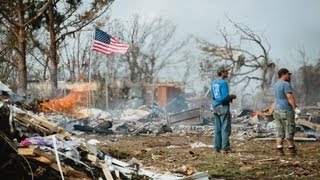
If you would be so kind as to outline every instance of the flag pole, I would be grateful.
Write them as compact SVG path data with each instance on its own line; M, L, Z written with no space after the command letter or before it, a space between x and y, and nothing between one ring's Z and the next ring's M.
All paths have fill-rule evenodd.
M106 103L106 110L107 112L109 108L108 105L109 107L109 102L108 97L109 99L108 88L108 82L109 84L108 75L108 61L106 61L106 65L105 80L105 85L106 93L105 91Z
M113 37L107 33L97 28L96 27L96 31L95 40L93 44L92 50L94 50L103 54L112 54L116 52L123 54L127 52L128 48L128 45L123 44L118 41ZM107 60L106 63L105 81L105 85L106 107L106 111L108 111L109 107L109 96L108 91L109 77L108 72L109 70Z
M88 88L89 86L88 93L88 103L89 115L91 115L90 108L91 110L91 59L92 53L90 50L89 59L89 69L88 74L89 72L88 79L89 84Z

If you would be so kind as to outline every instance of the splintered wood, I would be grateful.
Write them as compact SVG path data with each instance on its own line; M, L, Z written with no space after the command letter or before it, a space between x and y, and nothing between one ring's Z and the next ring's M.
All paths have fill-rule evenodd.
M56 133L64 133L64 132L63 128L59 127L56 125L52 123L47 120L40 117L36 115L27 114L23 114L13 113L13 117L17 119L15 120L21 121L25 126L36 129L37 131L41 132L41 135L48 135Z

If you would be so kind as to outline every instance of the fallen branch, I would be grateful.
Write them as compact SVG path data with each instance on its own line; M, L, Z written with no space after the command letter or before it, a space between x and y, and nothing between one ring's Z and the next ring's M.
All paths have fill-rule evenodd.
M308 138L298 137L294 137L294 141L317 141L316 138ZM263 141L276 140L276 138L275 137L271 138L272 137L268 138L255 138L254 141Z

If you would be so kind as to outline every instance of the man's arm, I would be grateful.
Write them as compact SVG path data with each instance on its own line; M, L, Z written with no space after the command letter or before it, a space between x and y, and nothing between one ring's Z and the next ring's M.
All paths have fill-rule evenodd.
M222 103L225 104L229 104L230 100L228 85L226 82L226 81L221 84L221 89Z
M222 99L223 104L227 104L231 103L235 98L236 100L236 95L232 94L229 94L229 91L227 83L225 83L222 87L221 91L222 93L223 101Z
M297 106L295 99L292 93L290 92L291 93L286 93L287 98L289 102L293 109L295 109Z
M275 102L273 102L269 107L269 112L273 112L275 108Z

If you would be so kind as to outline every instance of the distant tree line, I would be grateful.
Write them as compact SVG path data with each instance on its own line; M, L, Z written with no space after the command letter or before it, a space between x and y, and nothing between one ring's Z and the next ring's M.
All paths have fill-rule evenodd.
M36 68L35 66L43 66L43 74L49 70L51 87L53 93L57 88L57 76L59 60L59 49L68 36L72 36L79 31L91 23L105 12L111 5L113 1L103 0L95 0L91 1L73 0L3 0L0 8L1 30L1 36L3 40L1 49L2 55L6 61L11 63L14 67L13 80L18 78L18 81L11 84L16 86L17 92L22 95L26 95L27 89L28 73ZM38 63L33 63L34 59ZM84 6L87 9L83 10Z
M182 62L187 40L177 40L175 27L170 21L159 18L149 21L143 21L138 15L134 15L131 21L127 23L122 22L118 20L111 20L108 12L113 2L109 0L93 0L89 1L75 0L19 0L15 1L7 0L3 0L0 9L0 17L1 21L0 32L1 39L0 48L0 61L1 65L0 74L0 78L2 82L7 83L18 93L22 95L26 95L28 88L28 82L35 81L50 82L53 97L57 91L58 85L58 81L63 79L71 82L82 81L88 81L88 74L92 72L92 78L103 81L107 76L111 81L119 77L123 77L133 82L145 81L150 83L155 80L160 70L167 66ZM108 56L91 52L92 32L95 27L99 27L130 47L128 51L125 55L112 55ZM108 74L106 74L105 68L108 67ZM92 64L92 70L88 68Z
M269 97L268 101L273 99L271 89L272 85L277 79L277 70L283 67L278 66L276 61L269 56L271 47L268 42L267 39L255 32L247 26L243 24L237 23L228 18L229 22L233 25L233 33L224 28L220 29L220 34L224 43L213 43L200 39L198 41L200 48L205 55L199 66L201 70L203 79L206 79L209 85L211 80L217 77L216 70L219 66L224 65L229 66L230 70L230 86L239 85L242 87L240 91L245 93L251 83L257 84L254 92L250 91L253 97L258 93L260 94L260 99L265 99ZM295 88L295 92L300 105L314 105L318 102L320 102L320 82L319 78L320 59L316 64L312 64L309 59L308 59L304 49L298 51L301 66L295 74L293 74L292 83ZM242 99L240 95L238 99Z
M151 83L157 81L159 72L169 66L180 66L185 63L186 67L182 83L187 86L188 77L194 74L193 67L188 60L201 59L198 66L201 78L209 85L211 80L216 77L215 70L221 65L228 65L231 69L230 85L240 85L244 91L251 83L258 83L257 88L264 92L269 92L273 82L277 79L277 63L270 55L271 46L265 37L257 33L244 24L237 23L227 18L233 26L233 33L222 27L219 32L223 43L211 42L196 37L198 47L203 54L196 56L190 50L190 36L184 39L179 37L176 31L176 26L169 21L162 18L144 19L135 14L128 22L112 19L108 13L111 9L113 0L92 0L88 1L80 0L2 0L0 10L0 81L9 84L18 94L27 95L28 82L33 81L50 82L53 97L58 87L58 80L73 82L82 81L88 81L89 72L93 80L105 81L107 77L110 83L122 78L134 82L144 82ZM298 70L297 80L292 80L299 94L300 103L307 105L319 100L319 80L315 77L319 75L319 63L313 64L306 60L304 52L300 51L302 65ZM123 43L129 45L128 53L122 55L117 54L108 56L91 52L92 32L95 27L105 30Z

